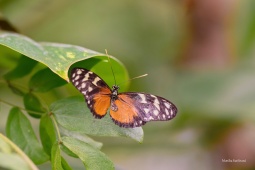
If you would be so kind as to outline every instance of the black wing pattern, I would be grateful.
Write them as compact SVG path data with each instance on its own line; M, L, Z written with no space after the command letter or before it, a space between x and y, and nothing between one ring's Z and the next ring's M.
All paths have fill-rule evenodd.
M176 106L173 103L166 99L161 97L150 94L143 93L129 92L125 92L127 93L122 93L118 95L126 95L133 100L133 104L137 111L138 115L144 122L153 121L166 121L172 119L176 116L177 112L178 111Z
M102 118L106 114L108 109L110 105L110 100L111 90L109 87L99 76L92 72L86 69L80 68L75 68L71 70L71 75L70 79L72 83L84 96L89 109L93 114L96 118Z

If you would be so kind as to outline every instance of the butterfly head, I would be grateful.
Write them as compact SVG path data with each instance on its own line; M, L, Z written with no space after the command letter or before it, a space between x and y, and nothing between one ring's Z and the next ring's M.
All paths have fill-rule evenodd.
M112 87L112 91L117 91L121 88L117 85L113 85Z
M118 98L118 94L119 86L117 85L113 85L112 88L112 99L115 100Z

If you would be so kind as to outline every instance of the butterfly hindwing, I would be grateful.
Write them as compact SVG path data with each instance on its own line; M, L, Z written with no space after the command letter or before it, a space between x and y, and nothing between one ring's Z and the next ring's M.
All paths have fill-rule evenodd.
M138 109L139 109L140 116L142 117L144 121L165 121L173 119L176 116L177 112L177 108L173 103L166 99L155 95L143 93L128 93L126 94L133 97L136 101L135 107Z
M158 96L142 93L129 92L125 93L120 93L118 96L118 100L116 100L116 102L119 100L122 101L122 105L126 105L131 109L129 110L133 110L133 113L126 112L124 113L129 115L124 117L131 117L133 116L133 119L128 119L130 120L129 125L135 127L141 126L142 125L149 121L166 121L171 119L175 117L177 113L177 109L175 105L166 99L163 98ZM124 123L125 125L125 121L123 121L118 123ZM115 104L119 107L121 106L117 104ZM122 119L119 120L125 120L124 118Z
M144 125L146 122L142 120L141 116L139 116L139 111L135 106L134 108L135 101L127 95L119 94L117 100L115 100L112 104L117 109L115 110L111 108L110 111L110 115L112 119L115 123L116 124L122 127L138 127ZM111 107L113 107L112 105Z
M106 114L108 109L110 105L111 98L110 97L112 92L111 91L109 87L99 76L92 72L88 70L81 68L74 68L71 72L71 81L76 88L84 95L86 102L90 110L96 118L102 118Z

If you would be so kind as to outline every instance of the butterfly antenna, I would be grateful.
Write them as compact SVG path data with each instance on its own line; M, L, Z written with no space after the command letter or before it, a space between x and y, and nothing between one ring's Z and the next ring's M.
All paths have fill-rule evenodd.
M107 49L105 49L105 52L108 58L108 60L110 64L111 70L114 78L115 86L116 84L116 80L115 75L113 69L112 64L110 60L110 58L108 54Z
M130 81L136 79L144 77L148 75L149 74L145 74L138 76L130 79L119 84L119 85Z

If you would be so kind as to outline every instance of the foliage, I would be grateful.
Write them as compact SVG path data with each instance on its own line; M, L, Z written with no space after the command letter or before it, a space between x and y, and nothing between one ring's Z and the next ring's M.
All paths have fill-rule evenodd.
M0 1L0 10L23 34L36 40L52 42L61 42L80 45L98 51L103 51L106 47L109 52L123 61L133 77L148 72L148 77L137 81L133 81L129 90L134 91L142 91L162 96L169 99L175 103L179 110L177 117L170 122L148 123L143 127L146 132L146 139L143 145L120 138L109 139L105 137L101 138L96 137L90 138L93 134L78 131L86 126L78 123L72 127L72 122L78 118L68 114L69 119L65 123L64 114L47 114L55 108L51 106L69 102L76 104L80 109L83 101L80 94L67 82L68 78L59 78L68 74L49 67L18 52L0 45L0 74L2 75L13 68L14 73L5 74L7 81L0 80L1 110L1 121L5 121L8 113L5 109L4 101L10 104L16 103L20 108L24 108L23 99L25 95L33 99L32 102L39 101L40 106L37 112L20 110L30 121L34 130L39 125L36 117L40 117L40 141L50 160L54 159L54 167L64 167L68 169L66 159L71 166L73 161L62 157L66 153L73 157L79 158L76 154L63 145L58 143L57 130L52 131L55 126L55 119L62 136L67 136L88 143L99 150L103 144L92 139L103 141L104 151L119 166L128 165L130 169L145 169L179 167L179 161L190 170L189 161L195 162L193 169L205 169L219 164L219 160L210 158L222 158L222 149L219 153L219 148L225 148L223 152L227 155L234 152L241 155L238 149L253 151L254 136L250 135L248 139L234 135L235 140L228 140L228 136L238 129L248 124L252 126L254 132L254 106L255 94L254 61L255 25L254 0L236 1L199 1L187 0L188 4L178 1L81 1L57 0L46 4L44 0L34 1L23 0L25 1ZM81 59L69 64L70 66L79 65L95 71L103 77L109 85L113 84L112 74L103 54L96 53L94 57ZM218 35L222 40L215 46L207 46L211 51L204 53L195 59L194 70L183 64L183 55L190 56L187 47L192 40L197 40L201 45L195 45L202 51L206 50L203 45L207 45L206 41L214 40ZM200 60L205 59L222 50L225 58L229 56L229 60L222 60L225 64L219 67L203 67ZM122 72L123 66L113 58L114 72L118 74L117 82L123 82L122 78L127 79ZM33 53L40 56L40 50L51 50L46 44L52 44L55 49L60 46L67 49L69 45L50 43L35 43L41 47ZM209 3L221 4L219 9L225 12L209 11L203 8L215 5L202 5ZM60 52L52 53L52 55L64 60L73 53ZM60 80L49 83L45 80L40 81L40 77L48 73L48 80L56 78ZM212 39L205 38L208 34L204 29L214 30L216 28L222 31L212 31ZM232 146L235 141L239 143L227 151L225 146ZM152 154L156 161L147 161ZM254 162L252 157L251 161L245 156L248 164ZM69 66L61 70L70 71ZM84 116L90 116L84 109ZM100 124L107 124L107 118ZM242 133L247 136L247 128ZM193 2L202 3L200 7ZM19 69L17 63L23 63ZM122 86L120 90L125 90L126 86ZM162 151L166 152L166 156L162 156ZM198 27L190 25L195 23ZM76 93L79 97L73 97ZM52 85L58 87L53 89ZM186 5L190 5L187 10ZM225 42L225 46L220 44ZM194 34L194 30L198 37ZM197 160L198 156L201 160Z
M0 37L0 43L5 46L21 54L17 59L17 65L3 76L6 84L14 94L22 98L24 107L21 107L11 101L0 99L1 102L12 106L8 116L8 120L6 126L6 134L8 138L3 136L3 140L7 140L7 144L1 142L0 147L8 145L9 139L13 142L11 146L21 148L26 155L34 162L32 163L27 157L25 161L21 158L2 149L0 155L0 167L11 167L11 163L1 161L11 157L15 157L24 169L35 169L34 164L41 164L47 161L51 161L52 169L72 169L61 155L62 151L71 156L81 159L87 169L114 169L114 165L105 154L100 151L102 144L93 140L86 135L103 136L125 136L141 142L143 138L143 133L142 128L127 129L119 127L113 123L109 117L98 120L94 118L85 104L84 99L81 95L74 97L57 96L55 101L47 101L47 97L53 94L49 92L57 92L59 87L68 89L74 87L68 86L68 72L71 67L80 66L99 72L103 78L107 72L104 67L110 68L105 55L81 47L70 45L50 43L38 43L23 35L5 32L1 32ZM127 73L123 65L113 57L111 57L112 67L117 70L116 75L116 80L127 80ZM40 141L36 137L35 132L28 117L36 119L40 119L39 129ZM108 83L113 81L106 77ZM12 167L18 170L19 167ZM28 113L26 116L24 112Z

